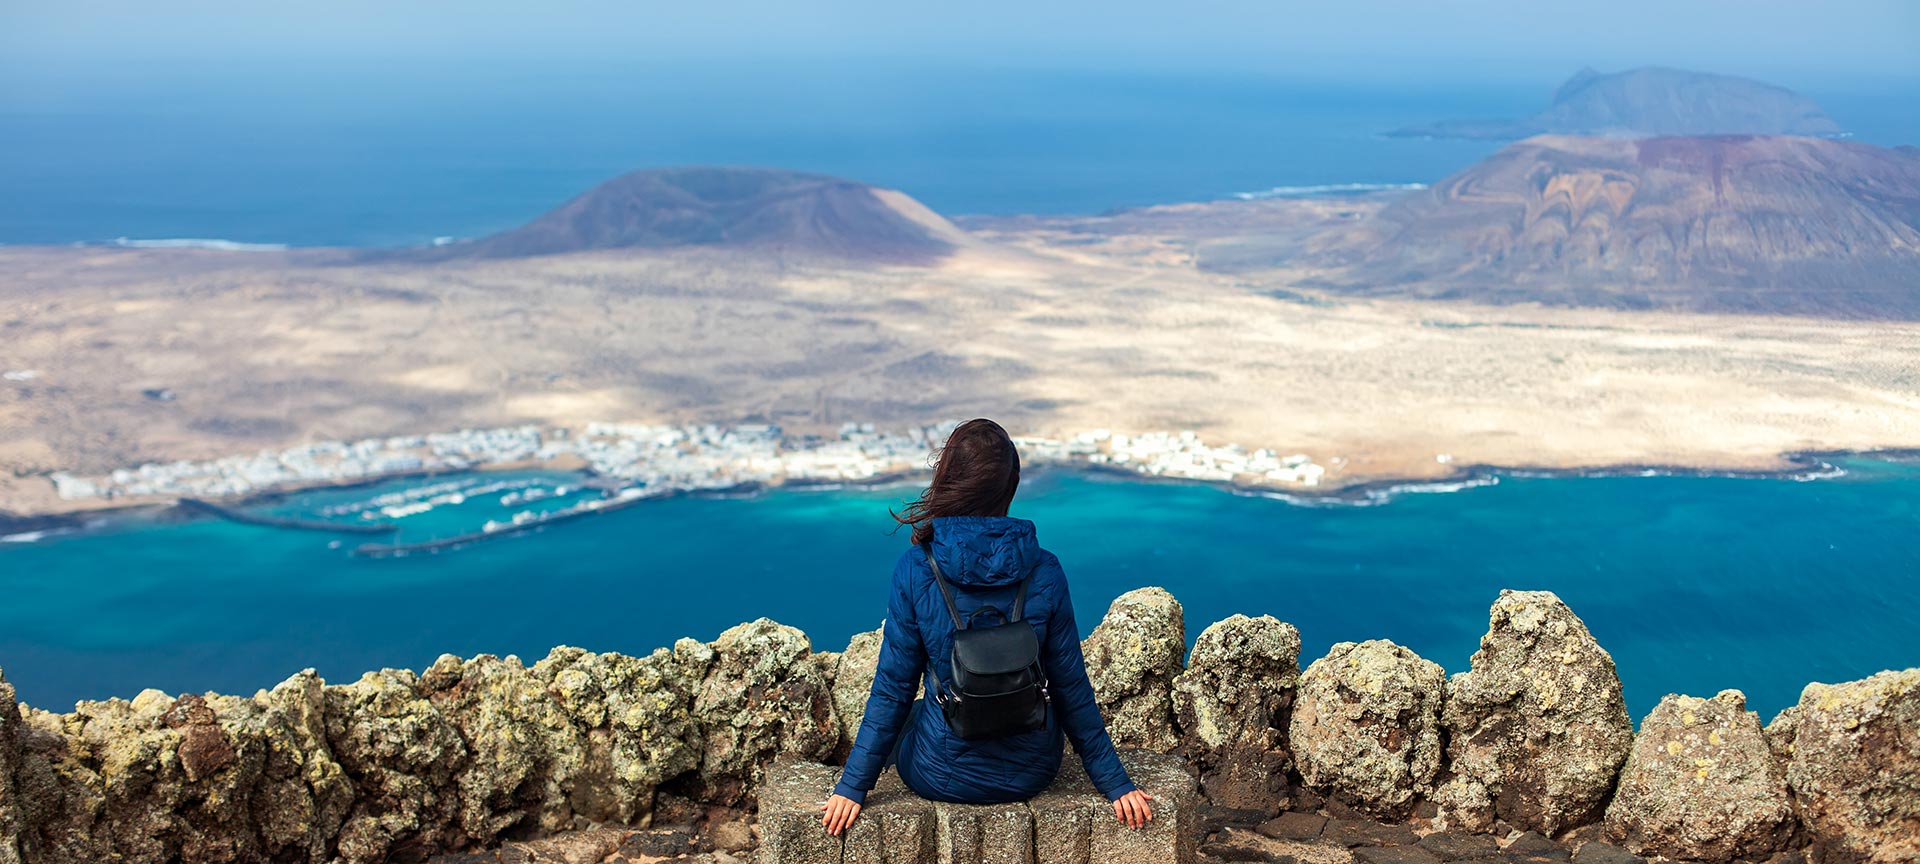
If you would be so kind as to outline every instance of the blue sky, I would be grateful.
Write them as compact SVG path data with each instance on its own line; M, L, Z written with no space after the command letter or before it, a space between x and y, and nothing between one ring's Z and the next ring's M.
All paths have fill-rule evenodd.
M1644 64L1665 64L1813 84L1920 78L1920 3L1892 0L1701 2L1697 0L1610 0L1604 3L1351 0L1308 4L1250 0L970 0L961 4L875 0L670 2L615 0L329 0L6 0L0 9L0 56L25 64L171 60L281 62L393 60L528 62L563 60L725 61L758 59L885 59L932 64L1012 64L1116 71L1230 73L1391 81L1439 73L1458 78L1499 78L1517 70L1532 77L1591 64L1605 70Z

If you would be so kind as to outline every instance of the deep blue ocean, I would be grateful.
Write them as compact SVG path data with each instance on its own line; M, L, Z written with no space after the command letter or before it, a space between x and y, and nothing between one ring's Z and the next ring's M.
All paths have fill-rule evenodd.
M307 246L423 244L436 237L478 237L523 223L603 180L637 168L682 164L753 164L825 172L903 190L944 214L1099 212L1121 207L1219 198L1242 192L1331 184L1432 182L1493 152L1496 143L1386 139L1383 131L1438 119L1522 116L1543 107L1565 71L1534 72L1500 83L1449 81L1445 70L1401 81L1354 84L1333 68L1317 79L1091 73L1041 69L923 68L892 63L675 65L624 63L473 64L373 63L27 65L0 58L0 245L195 238ZM1920 143L1920 93L1913 85L1786 83L1807 91L1861 140L1883 144Z
M1849 680L1920 661L1920 463L1848 459L1846 477L1818 480L1693 477L1501 477L1498 483L1444 494L1405 494L1377 506L1310 506L1209 488L1040 471L1025 481L1013 514L1037 521L1041 541L1065 562L1082 631L1090 631L1115 595L1146 584L1167 587L1185 604L1188 638L1229 613L1271 614L1301 629L1304 665L1339 641L1390 638L1455 672L1465 669L1500 588L1550 589L1566 600L1615 658L1636 719L1669 691L1700 695L1739 687L1765 719L1796 700L1805 682ZM211 521L120 520L86 533L0 547L0 666L27 702L63 709L79 698L131 697L142 689L252 693L310 665L335 682L384 666L421 669L442 652L516 654L531 663L557 644L641 654L686 635L709 641L730 625L764 615L806 630L819 650L840 650L852 633L879 626L892 566L907 544L886 515L915 489L775 491L745 498L672 498L434 555L369 560L348 554L359 538ZM494 497L475 495L465 503L402 519L404 540L457 534L503 512ZM301 494L268 509L302 514L439 479Z

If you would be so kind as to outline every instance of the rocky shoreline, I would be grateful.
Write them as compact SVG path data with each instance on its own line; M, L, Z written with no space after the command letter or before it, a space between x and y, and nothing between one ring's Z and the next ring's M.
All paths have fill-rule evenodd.
M1502 592L1468 670L1455 675L1391 642L1342 643L1301 669L1297 630L1270 617L1233 616L1204 628L1188 657L1181 606L1167 591L1149 587L1120 596L1085 644L1091 674L1116 744L1182 756L1196 776L1204 803L1199 852L1213 860L1280 860L1257 844L1289 842L1311 821L1316 844L1364 859L1426 862L1448 838L1485 837L1510 861L1523 837L1544 842L1539 860L1906 862L1920 855L1920 668L1805 689L1800 701L1764 727L1735 690L1706 698L1670 694L1633 731L1611 659L1561 600L1547 592ZM742 860L758 843L753 794L775 759L830 762L843 757L857 728L878 650L879 631L858 634L842 652L816 652L801 631L763 619L734 627L709 644L687 638L642 658L560 647L529 667L517 658L443 656L423 672L380 670L349 684L328 684L308 670L251 697L144 693L130 701L83 702L66 715L20 705L0 682L0 864L214 862L492 860ZM540 853L589 838L596 857ZM1361 838L1349 824L1388 826ZM1388 860L1365 850L1402 850Z

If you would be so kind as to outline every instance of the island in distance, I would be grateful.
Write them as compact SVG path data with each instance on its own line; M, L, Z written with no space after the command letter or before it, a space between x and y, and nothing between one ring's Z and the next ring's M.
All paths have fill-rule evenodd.
M1586 67L1558 88L1549 107L1529 118L1498 120L1452 120L1392 131L1390 136L1506 140L1514 140L1544 134L1619 136L1669 136L1739 134L1788 135L1830 137L1844 131L1811 100L1784 88L1745 78L1660 67L1642 67L1608 75Z
M112 246L0 247L0 429L0 519L124 503L59 499L50 477L376 437L533 424L576 429L600 422L773 423L795 436L832 435L849 421L893 430L983 414L1034 435L1190 431L1207 443L1307 454L1328 468L1321 489L1447 477L1472 464L1568 469L1654 464L1720 469L1783 469L1788 452L1920 446L1920 398L1911 371L1920 322L1834 321L1812 315L1920 317L1919 152L1813 139L1682 138L1636 142L1545 138L1520 144L1432 189L1413 193L1193 202L1106 214L974 217L948 222L900 193L853 182L771 169L672 169L635 173L595 188L521 228L469 242L415 250L127 248ZM1801 317L1684 312L1790 310Z
M964 234L941 217L905 194L831 176L760 167L676 167L631 172L599 185L522 226L471 242L453 244L419 252L430 258L509 258L601 250L692 247L716 247L778 254L901 263L930 263L965 242Z
M1505 303L1516 302L1700 312L1764 313L1869 319L1920 319L1920 149L1792 137L1723 136L1620 139L1544 136L1517 143L1429 188L1400 198L1371 217L1318 236L1284 254L1328 269L1308 283L1343 293Z

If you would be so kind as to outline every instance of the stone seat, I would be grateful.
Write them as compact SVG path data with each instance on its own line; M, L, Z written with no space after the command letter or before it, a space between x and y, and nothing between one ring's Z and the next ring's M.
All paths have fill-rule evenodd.
M841 769L815 763L783 761L770 767L758 794L762 864L1192 864L1195 860L1195 786L1182 758L1142 751L1121 750L1121 760L1135 784L1153 798L1154 818L1144 829L1134 830L1119 822L1106 798L1095 791L1076 757L1069 753L1053 786L1030 801L995 805L968 805L926 801L910 791L891 768L881 776L851 828L838 838L823 832L821 808Z

